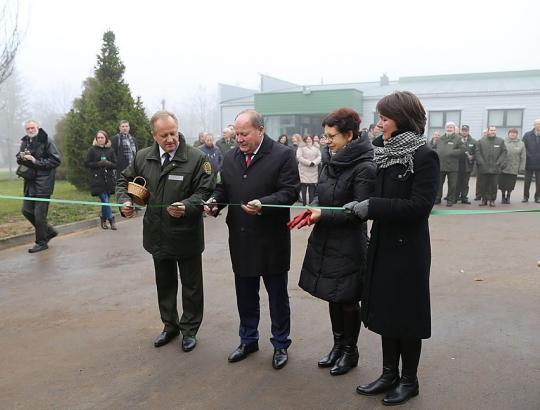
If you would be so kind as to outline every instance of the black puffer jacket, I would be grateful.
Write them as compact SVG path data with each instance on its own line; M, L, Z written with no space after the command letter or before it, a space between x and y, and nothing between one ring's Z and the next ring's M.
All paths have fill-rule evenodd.
M60 155L53 141L49 139L47 133L41 128L39 128L38 135L32 138L26 135L21 140L21 144L19 152L16 156L18 164L23 164L28 167L36 170L36 178L31 180L24 179L24 195L30 197L41 197L46 198L51 196L54 189L55 177L55 170L60 164ZM21 155L25 150L29 151L32 156L36 159L35 163L25 160Z
M96 145L95 140L93 145L88 151L85 162L85 166L90 169L91 173L90 185L91 187L91 195L96 196L105 192L114 195L116 182L116 158L114 152L109 143L108 146L102 147Z
M324 300L340 303L359 302L362 290L362 277L366 266L367 238L366 223L354 216L341 211L323 210L320 221L315 225L309 239L300 277L299 286L313 295ZM318 186L318 197L314 199L317 205L339 207L351 201L361 201L369 198L373 194L376 169L373 159L373 148L367 136L363 136L348 143L331 158L326 147L323 152L323 164Z

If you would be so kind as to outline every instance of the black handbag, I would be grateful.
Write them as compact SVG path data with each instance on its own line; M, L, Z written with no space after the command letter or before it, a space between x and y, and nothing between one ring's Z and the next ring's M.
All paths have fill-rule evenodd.
M26 180L35 180L37 176L37 174L36 170L27 166L23 164L22 164L20 165L19 165L16 171L16 174L20 177L24 178Z

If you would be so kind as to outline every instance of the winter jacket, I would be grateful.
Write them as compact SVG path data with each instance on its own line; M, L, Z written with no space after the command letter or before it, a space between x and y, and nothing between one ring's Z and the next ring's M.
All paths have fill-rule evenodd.
M470 136L465 140L461 139L464 145L463 153L459 160L459 170L463 172L472 172L476 156L477 145L477 141ZM473 157L470 161L469 155Z
M117 174L120 174L129 164L129 158L126 158L124 154L124 149L121 143L121 134L117 134L112 137L111 142L114 153L116 158L117 170ZM137 141L135 137L128 134L132 139L135 145L135 154L138 148L137 145Z
M90 181L91 195L96 196L105 192L114 195L116 183L116 158L110 142L104 147L99 147L94 139L93 146L88 150L85 162L85 166L90 169L91 179Z
M431 256L431 249L428 219L436 197L440 179L439 160L436 152L427 144L417 149L413 156L414 173L406 172L406 168L399 164L377 170L374 195L369 199L368 218L373 221L368 252L368 265L362 300L362 318L367 328L381 335L394 338L407 339L429 338L431 334L430 300L429 283ZM383 139L379 137L372 142L376 146L383 146Z
M218 203L230 203L234 205L228 207L226 221L229 231L229 246L233 273L241 277L251 277L280 275L286 273L290 268L291 241L287 223L290 218L290 209L263 207L260 215L249 215L238 205L258 198L263 204L280 205L291 205L296 201L299 185L298 169L296 159L292 150L265 135L257 153L253 158L251 164L247 167L244 153L237 147L226 154L221 172L221 181L212 195Z
M540 170L540 134L535 136L534 129L525 133L522 140L525 146L526 150L526 170Z
M437 141L433 143L433 148L438 154L440 162L440 172L457 172L459 168L459 162L465 151L465 146L461 138L458 134L443 134Z
M36 178L31 180L24 179L24 195L30 197L40 197L47 198L51 196L54 190L55 178L55 169L61 164L60 155L53 141L51 141L45 131L39 127L38 135L34 137L30 137L26 135L22 138L19 153L16 154L17 164L24 165L36 171ZM35 163L25 160L21 154L25 152L25 150L29 151L32 156L36 159Z
M128 194L128 182L133 180L137 176L145 177L150 195L143 221L143 247L157 259L182 258L190 258L201 254L204 249L204 231L202 213L202 202L209 198L214 182L214 176L207 158L200 150L186 145L184 137L180 133L180 141L175 155L167 166L162 169L159 147L156 143L137 152L134 161L119 176L116 189L118 202L122 203L132 200ZM186 208L185 216L178 218L171 217L165 208L173 202L182 202Z
M518 173L524 173L526 160L526 152L524 142L516 138L513 140L507 137L505 140L505 145L507 150L507 154L506 159L504 163L501 168L501 173L505 174L518 175Z
M223 137L216 142L216 146L218 147L221 152L222 156L224 157L226 153L230 150L235 148L237 145L236 141L232 138L230 138L228 143Z
M320 149L312 145L311 148L305 145L298 148L296 152L296 156L298 161L298 165L300 178L300 182L306 184L313 184L317 183L318 179L318 166L321 161L321 153Z
M354 215L335 210L323 210L320 221L316 223L309 238L299 282L299 286L306 291L323 300L340 303L351 303L359 301L361 297L363 275L365 271L367 250L367 232L366 223ZM351 201L362 201L369 198L373 194L376 167L373 161L373 146L366 135L350 142L331 157L326 149L317 191L318 195L314 202L321 206L340 207Z
M499 174L502 166L506 160L507 150L503 139L496 136L492 137L487 136L479 141L477 145L477 152L476 157L478 169L478 173L483 174Z
M198 147L207 157L210 162L214 173L218 173L221 169L223 162L223 156L220 150L215 146L209 147L204 144Z

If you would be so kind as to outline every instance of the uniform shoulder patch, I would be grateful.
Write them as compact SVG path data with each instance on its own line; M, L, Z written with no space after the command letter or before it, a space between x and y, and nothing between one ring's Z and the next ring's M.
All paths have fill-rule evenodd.
M206 174L211 175L212 173L212 168L210 162L206 161L203 164L203 169Z

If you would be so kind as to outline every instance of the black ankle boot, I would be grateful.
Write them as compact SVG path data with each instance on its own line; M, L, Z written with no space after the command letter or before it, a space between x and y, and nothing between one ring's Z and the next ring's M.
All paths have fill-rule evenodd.
M387 406L398 405L403 403L407 401L411 398L417 396L419 393L419 387L418 380L416 376L412 377L403 376L396 387L392 390L388 391L383 400L383 404Z
M330 352L322 358L320 360L318 363L318 367L325 368L334 366L335 362L341 357L343 350L343 334L338 333L334 332L334 344Z
M359 358L358 350L356 345L345 345L343 348L342 354L331 369L330 374L334 376L341 375L346 373L353 368L357 366Z
M107 219L103 217L100 217L100 223L101 221L100 225L102 229L108 229L107 223Z
M397 368L383 367L383 371L381 376L378 379L371 383L358 386L356 389L357 393L363 395L375 395L380 394L394 388L398 385L399 381L399 373Z
M111 230L117 230L115 219L114 215L113 217L108 220L110 224Z
M506 202L506 204L510 204L510 196L512 191L507 191Z

